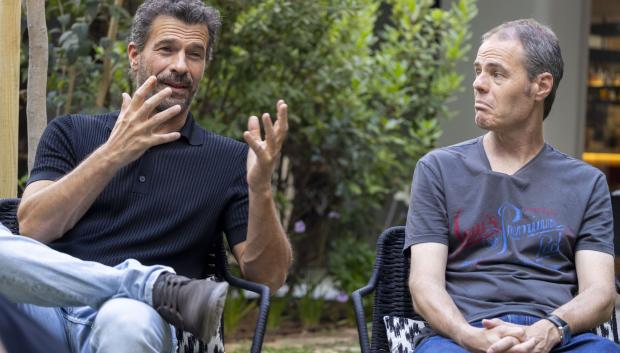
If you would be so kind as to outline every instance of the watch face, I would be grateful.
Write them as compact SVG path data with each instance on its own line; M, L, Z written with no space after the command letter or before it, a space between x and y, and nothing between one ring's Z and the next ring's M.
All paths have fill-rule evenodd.
M565 325L561 327L563 334L562 341L562 345L566 344L567 343L571 340L571 333L568 324Z

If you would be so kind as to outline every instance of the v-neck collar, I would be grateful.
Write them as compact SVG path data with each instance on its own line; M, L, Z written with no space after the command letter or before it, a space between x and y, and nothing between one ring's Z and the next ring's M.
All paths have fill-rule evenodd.
M484 148L483 141L484 135L477 137L478 148L481 158L488 172L494 174L502 176L511 177L517 178L529 168L535 161L539 159L542 154L549 148L549 145L545 142L543 146L538 153L525 164L512 174L508 174L492 170L488 157Z

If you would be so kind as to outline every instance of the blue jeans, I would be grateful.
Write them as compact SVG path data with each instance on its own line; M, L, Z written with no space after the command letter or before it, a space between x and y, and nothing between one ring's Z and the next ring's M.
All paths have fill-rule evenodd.
M620 352L620 346L607 339L588 332L575 335L566 345L552 349L551 353L607 353ZM436 352L451 353L465 353L469 352L450 339L437 335L425 339L414 351L416 353L432 353ZM526 325L530 325L541 319L540 318L528 315L514 314L509 314L500 317L501 320L515 324ZM473 326L482 327L481 321L472 323Z
M70 353L61 342L50 335L50 333L36 322L19 310L16 304L7 300L4 296L0 295L0 340L4 346L7 352L34 353Z
M163 271L174 272L171 268L163 266L144 266L132 258L112 268L99 263L84 261L54 250L39 242L27 237L12 235L8 229L0 224L0 292L14 302L19 303L21 308L59 340L73 353L175 352L177 343L174 327L166 323L152 307L152 290L155 280Z

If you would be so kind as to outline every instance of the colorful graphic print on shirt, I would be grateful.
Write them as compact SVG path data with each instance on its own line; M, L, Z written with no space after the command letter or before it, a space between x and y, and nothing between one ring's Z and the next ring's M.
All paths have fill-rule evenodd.
M516 251L523 255L514 261L534 263L546 267L555 267L551 264L547 264L544 260L559 253L563 238L567 236L574 237L574 233L557 219L556 212L543 208L520 208L510 203L505 203L500 206L495 214L487 212L483 213L474 224L464 228L462 221L462 209L458 209L454 217L452 233L456 237L457 247L450 254L450 259L461 259L462 266L474 265L489 259L507 256L511 252ZM473 257L467 254L477 254ZM486 251L475 251L482 249Z

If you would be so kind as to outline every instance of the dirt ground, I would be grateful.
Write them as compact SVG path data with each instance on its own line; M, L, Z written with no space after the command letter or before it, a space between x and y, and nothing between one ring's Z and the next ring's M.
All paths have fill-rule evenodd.
M267 334L265 340L262 351L283 352L289 351L294 352L339 353L348 353L359 352L359 344L357 332L355 328L344 328L332 329L313 332L302 332L286 334ZM235 353L249 352L251 342L249 338L238 338L226 343L226 352Z

